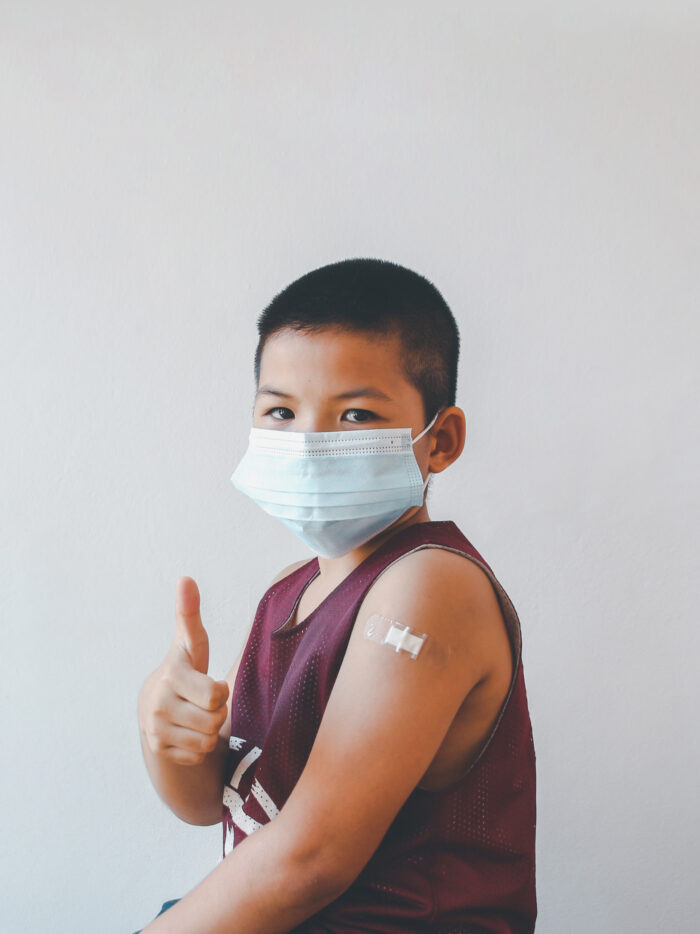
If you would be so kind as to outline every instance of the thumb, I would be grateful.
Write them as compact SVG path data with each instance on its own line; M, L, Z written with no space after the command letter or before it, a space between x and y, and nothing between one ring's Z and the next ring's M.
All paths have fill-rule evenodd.
M200 612L200 596L196 582L191 577L179 577L176 586L175 612L176 620L175 642L180 644L188 655L193 668L204 674L208 672L209 656L209 642L207 633L202 623Z

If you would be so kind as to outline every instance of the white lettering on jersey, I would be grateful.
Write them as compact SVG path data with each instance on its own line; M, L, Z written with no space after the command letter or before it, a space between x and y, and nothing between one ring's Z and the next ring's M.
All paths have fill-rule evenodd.
M228 785L224 788L223 797L223 803L229 809L233 823L248 835L253 833L263 825L243 810L244 800L237 790L244 774L260 756L263 750L259 747L253 746L246 755L241 758ZM250 792L259 803L270 821L279 813L279 809L259 781L255 778ZM225 825L224 856L232 851L234 844L234 832ZM229 744L231 749L240 750L247 740L239 737L230 737Z
M262 826L261 824L243 811L243 800L237 792L227 786L224 790L223 800L225 805L229 808L233 822L238 826L248 835L252 834Z
M240 761L237 766L231 779L230 784L233 788L238 788L242 777L245 772L257 759L262 754L262 749L256 746L254 746Z
M271 821L280 811L268 794L261 785L256 776L251 789L252 794L260 804L267 816Z

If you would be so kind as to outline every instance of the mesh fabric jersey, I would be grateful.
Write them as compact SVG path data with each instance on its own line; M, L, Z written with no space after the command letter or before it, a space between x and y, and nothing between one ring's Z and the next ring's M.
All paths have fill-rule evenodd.
M260 601L238 671L233 694L230 748L223 802L223 858L234 846L277 815L292 791L305 766L345 652L361 602L376 577L404 555L428 547L445 548L477 563L485 571L496 593L510 641L514 665L509 690L492 729L465 775L443 790L431 791L416 786L404 803L368 863L344 893L293 930L295 934L418 934L533 934L537 912L535 886L535 753L522 664L520 624L514 606L484 559L452 521L431 521L404 527L371 553L299 624L286 628L305 588L320 571L315 557L270 587Z

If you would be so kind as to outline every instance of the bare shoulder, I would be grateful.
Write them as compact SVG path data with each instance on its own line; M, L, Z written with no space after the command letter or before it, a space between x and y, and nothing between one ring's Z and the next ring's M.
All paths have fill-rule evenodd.
M358 620L374 613L378 613L400 621L412 620L412 626L450 643L464 659L468 659L472 684L490 677L495 668L502 669L510 658L510 644L502 612L492 583L483 567L469 557L438 546L419 549L402 556L377 577L365 596L358 612Z
M293 563L281 570L269 584L270 587L286 577L304 565L309 563L309 561L314 559L307 558Z

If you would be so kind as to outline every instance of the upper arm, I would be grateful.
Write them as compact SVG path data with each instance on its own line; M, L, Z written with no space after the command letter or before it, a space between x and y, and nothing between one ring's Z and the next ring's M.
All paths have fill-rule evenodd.
M227 716L219 731L219 735L227 745L230 737L232 703L234 691L234 686L241 660L251 632L254 620L254 616L250 623L248 631L244 640L240 651L235 661L225 677L229 687L229 695L227 703ZM278 573L268 586L271 587L280 580L287 576L295 570L307 563L309 558L296 562L288 566Z
M392 821L429 766L464 699L487 672L488 640L493 639L495 594L485 573L473 562L445 550L425 549L403 557L377 578L361 604L348 645L305 768L277 818L289 847L308 857L315 852L330 881L342 888L350 884L373 854ZM415 657L366 638L363 628L368 618L378 612L423 635L442 651L430 653L421 649Z

